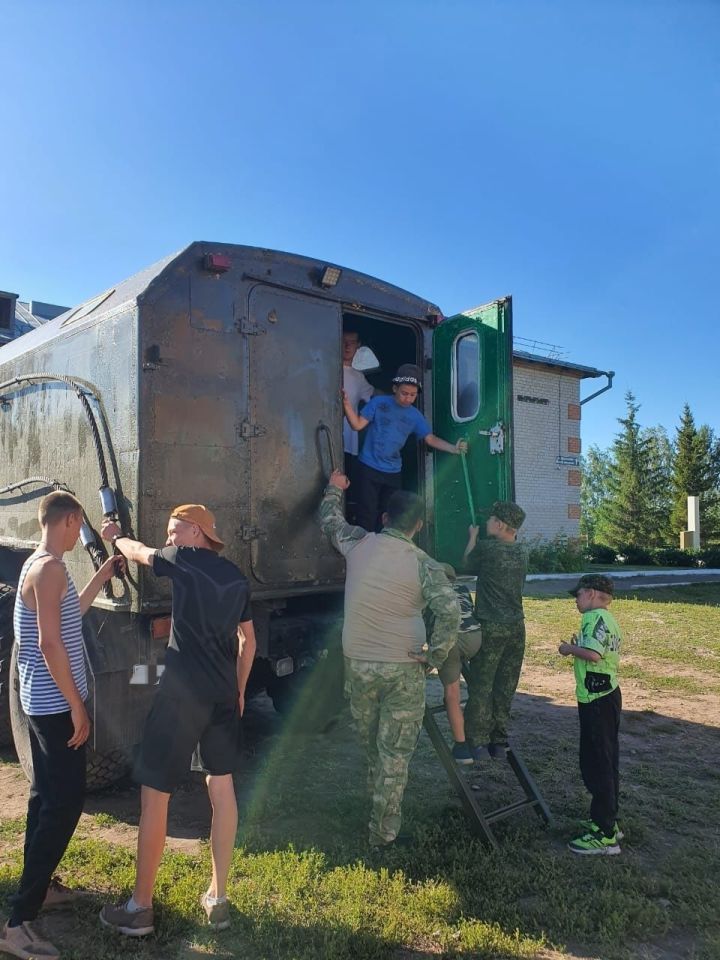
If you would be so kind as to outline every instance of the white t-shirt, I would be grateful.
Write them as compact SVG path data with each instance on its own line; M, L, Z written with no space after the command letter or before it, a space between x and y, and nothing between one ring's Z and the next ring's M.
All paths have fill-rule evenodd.
M361 400L367 402L373 395L373 388L362 373L351 366L343 366L343 387L354 410L358 413L358 406ZM353 455L358 455L359 443L358 432L351 428L346 418L343 418L343 432L344 452Z

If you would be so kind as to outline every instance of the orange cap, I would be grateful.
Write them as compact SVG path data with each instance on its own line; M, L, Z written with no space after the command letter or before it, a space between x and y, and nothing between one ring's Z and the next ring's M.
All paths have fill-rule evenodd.
M218 553L223 549L224 544L217 534L214 514L202 504L186 504L176 507L171 513L171 517L180 520L198 525L213 547Z

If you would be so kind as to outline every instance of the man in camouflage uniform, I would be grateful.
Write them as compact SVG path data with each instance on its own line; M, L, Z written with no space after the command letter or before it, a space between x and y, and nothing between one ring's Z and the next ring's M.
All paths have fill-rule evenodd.
M466 571L477 576L475 616L481 622L483 639L480 651L470 662L467 673L468 699L465 709L466 734L473 744L473 758L480 760L486 749L493 759L505 759L507 750L507 729L512 699L518 684L525 648L525 631L522 595L527 569L527 548L517 542L517 533L525 518L525 512L515 503L498 501L493 504L486 526L487 539L478 542L479 527L471 525L464 557Z
M378 535L347 523L342 511L342 497L349 484L346 476L337 470L332 473L320 507L321 527L347 562L343 647L352 714L368 757L368 788L373 801L368 833L371 847L382 848L394 842L400 829L402 798L407 781L409 764L418 739L425 708L425 666L412 657L420 656L426 639L423 610L429 607L435 619L426 660L433 666L441 666L456 640L460 617L456 596L441 566L411 542L422 526L422 501L413 493L394 491L383 516L384 529Z

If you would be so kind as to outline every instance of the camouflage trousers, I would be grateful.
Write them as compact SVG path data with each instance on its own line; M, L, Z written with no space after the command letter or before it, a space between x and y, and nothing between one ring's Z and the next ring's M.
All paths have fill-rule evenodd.
M408 777L409 764L416 746L423 719L425 704L425 671L422 664L375 662L345 658L346 681L349 688L351 712L362 743L366 750L368 766L368 789L372 804L369 828L370 845L383 844L393 841L400 830L402 800Z
M512 700L518 684L525 648L525 626L523 621L507 624L482 621L482 646L477 655L470 660L466 673L468 697L464 712L466 736L478 745L492 743L507 744L507 728Z

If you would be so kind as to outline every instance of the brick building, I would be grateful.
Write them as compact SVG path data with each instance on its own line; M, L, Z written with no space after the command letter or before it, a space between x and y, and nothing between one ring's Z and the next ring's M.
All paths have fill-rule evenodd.
M584 403L612 386L612 373L521 350L515 348L513 355L513 404L516 501L526 510L527 517L523 530L523 539L538 537L550 539L559 534L575 537L579 535L580 499L581 411ZM581 399L581 384L584 379L606 377L607 385Z

